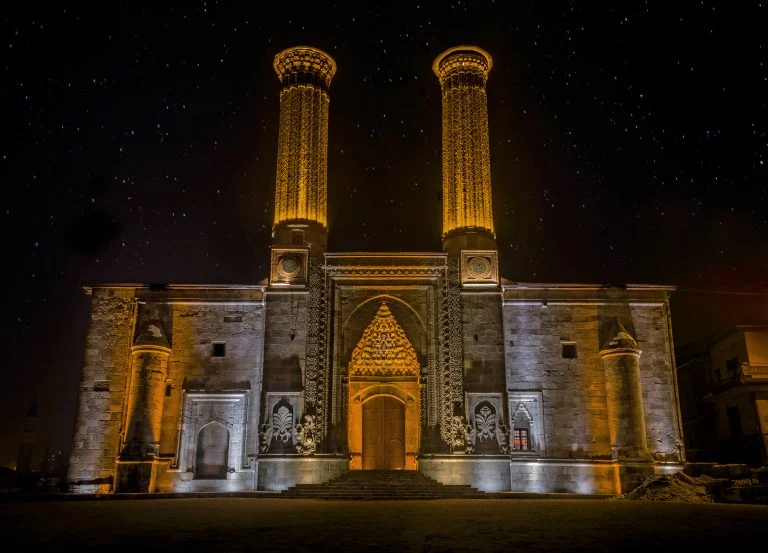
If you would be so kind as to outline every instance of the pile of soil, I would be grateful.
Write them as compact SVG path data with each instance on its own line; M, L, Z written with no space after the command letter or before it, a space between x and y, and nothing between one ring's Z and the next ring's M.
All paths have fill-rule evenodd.
M666 475L655 475L648 478L639 486L633 490L618 497L617 499L655 501L672 501L698 503L712 503L712 498L707 489L707 484L705 480L689 476L681 472L672 474Z

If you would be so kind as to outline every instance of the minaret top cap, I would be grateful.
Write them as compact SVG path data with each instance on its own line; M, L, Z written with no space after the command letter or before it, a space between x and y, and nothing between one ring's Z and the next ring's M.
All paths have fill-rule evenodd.
M273 64L274 69L282 82L286 76L292 73L297 72L307 73L316 75L324 79L326 86L330 86L330 82L335 74L337 67L333 58L328 54L320 49L308 46L294 46L281 51L275 56Z
M626 329L619 318L615 317L612 323L608 337L603 345L601 351L622 350L638 350L639 347L637 342Z
M432 67L434 73L442 81L450 73L462 71L463 70L480 72L486 79L492 68L493 64L493 58L488 52L477 46L469 45L460 45L448 49L441 53L434 61Z

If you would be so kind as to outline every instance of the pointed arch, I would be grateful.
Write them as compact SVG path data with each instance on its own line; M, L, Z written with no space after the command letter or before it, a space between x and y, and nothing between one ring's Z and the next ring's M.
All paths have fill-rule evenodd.
M201 427L197 434L195 460L195 479L221 479L226 478L229 462L229 453L230 431L226 425L217 420L213 420Z
M397 305L402 308L416 321L420 331L426 333L427 329L425 324L418 312L407 302L398 297L387 294L379 294L363 301L355 307L343 322L342 327L343 332L346 332L349 324L355 317L357 312L369 305L371 303L379 303L386 302Z

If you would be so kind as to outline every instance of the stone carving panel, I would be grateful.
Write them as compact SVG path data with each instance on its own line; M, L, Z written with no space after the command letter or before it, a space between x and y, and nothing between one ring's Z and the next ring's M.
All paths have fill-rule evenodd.
M326 414L328 395L327 387L328 377L326 322L330 316L327 310L326 291L327 284L323 259L319 257L312 257L310 261L309 274L308 329L305 371L304 394L305 407L302 414L310 414L314 417L313 421L316 428L319 442L327 435L327 419Z
M443 369L439 377L436 400L440 402L442 410L441 417L441 436L446 443L450 444L452 440L451 433L452 420L455 405L461 410L461 405L464 401L463 388L463 364L462 315L461 307L459 263L457 259L448 259L447 278L444 284L441 311L442 318L441 325L441 354L440 365Z
M461 285L498 285L499 281L498 272L498 253L493 250L461 250Z
M349 376L420 376L420 367L415 350L408 339L405 332L392 314L386 302L382 302L375 316L364 332L352 354L348 372Z
M272 248L271 253L271 263L270 286L298 285L303 286L307 284L308 274L308 250L301 248Z
M297 437L297 423L301 416L303 405L302 397L300 392L267 392L263 422L260 428L259 437L259 449L262 454L268 453L285 454L294 453Z
M475 453L482 454L498 454L505 453L508 449L508 436L507 427L504 423L503 412L503 402L501 393L466 393L465 407L471 430L471 440Z

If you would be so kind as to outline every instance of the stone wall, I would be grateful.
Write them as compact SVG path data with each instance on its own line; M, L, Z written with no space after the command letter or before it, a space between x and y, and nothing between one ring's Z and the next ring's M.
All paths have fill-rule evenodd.
M80 382L78 403L68 477L74 492L96 492L111 491L115 464L117 458L125 392L127 384L129 351L133 329L134 307L134 288L110 289L93 287L88 328L85 344L84 363Z
M517 460L505 456L485 457L454 455L437 455L419 460L419 470L439 482L449 485L469 485L485 492L509 491L517 493L560 493L616 495L632 489L655 471L652 465L620 464L610 461L543 460L539 459ZM682 464L663 468L674 471L682 470Z
M110 491L121 446L120 441L125 419L126 391L130 385L130 350L136 330L135 304L140 303L144 312L169 311L163 322L171 342L171 352L161 404L139 408L157 410L162 414L159 453L164 462L173 463L177 458L182 426L181 413L185 389L202 394L234 390L249 396L248 412L240 416L250 427L243 433L246 440L240 439L235 467L247 467L249 456L255 456L258 450L257 427L264 341L264 317L263 288L256 286L197 286L171 285L160 287L125 285L92 287L93 295L69 476L74 490L83 492ZM212 355L215 342L224 343L224 355L219 357Z
M684 461L684 454L682 428L680 417L676 370L674 356L668 304L644 305L638 303L630 306L636 330L636 339L641 350L640 361L640 373L648 448L654 461L673 462Z
M608 328L617 316L637 341L642 352L640 356L640 376L649 450L656 461L678 461L677 439L681 438L667 299L669 289L648 287L639 290L594 287L548 288L544 285L506 287L503 311L507 385L509 391L542 391L544 437L548 457L571 459L608 459L611 454L607 422L605 375L599 354ZM576 358L564 358L563 344L576 345Z
M482 458L478 457L466 457L462 455L437 455L419 460L419 471L443 484L450 485L469 485L479 490L488 492L507 491L510 487L510 466L509 457L503 456Z
M267 293L266 304L266 325L264 347L264 392L290 392L301 391L304 385L303 376L306 359L306 352L308 313L307 308L308 292L304 290L271 290Z
M502 321L501 299L499 291L471 291L463 290L461 295L463 348L464 358L464 389L468 392L503 392L505 388L505 364L504 337Z
M322 483L337 477L348 471L349 462L346 456L342 457L329 455L316 455L309 457L302 457L296 456L271 458L267 456L259 459L258 464L258 476L257 485L259 490L274 491L280 491L299 484L315 484Z
M514 461L510 464L511 492L548 493L611 494L617 494L621 492L617 484L617 464L609 462L537 462ZM650 468L646 466L646 475L648 475Z
M173 305L173 341L168 373L169 386L164 403L160 450L161 456L173 456L177 454L184 390L205 392L238 391L250 391L249 411L247 415L253 430L249 429L243 455L255 455L258 450L258 439L256 427L259 415L258 387L261 380L264 337L264 307L262 303L234 302L199 301L193 304L177 303ZM225 356L213 357L213 346L214 342L225 343Z
M608 435L604 373L598 353L599 349L597 326L598 318L595 306L552 305L544 308L538 305L504 305L504 318L506 350L507 389L514 391L542 391L544 438L548 456L562 458L578 458L610 455ZM562 359L562 340L577 342L578 359Z

